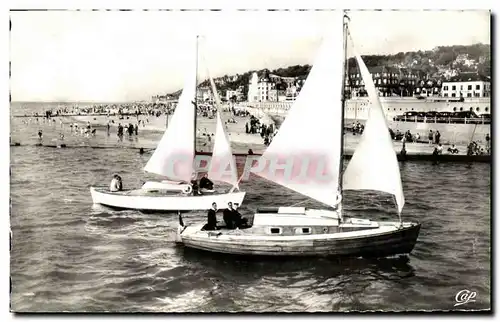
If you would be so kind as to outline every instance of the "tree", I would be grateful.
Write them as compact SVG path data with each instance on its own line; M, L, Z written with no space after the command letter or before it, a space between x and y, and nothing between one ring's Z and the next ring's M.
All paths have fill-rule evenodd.
M448 51L440 54L438 58L435 60L435 64L438 65L449 65L455 58L453 52Z

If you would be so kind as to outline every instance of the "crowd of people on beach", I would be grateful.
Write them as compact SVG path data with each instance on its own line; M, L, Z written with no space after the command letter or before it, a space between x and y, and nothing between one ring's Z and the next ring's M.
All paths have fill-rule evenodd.
M145 103L129 103L107 104L96 104L80 106L79 105L67 106L59 106L55 109L45 110L44 115L42 115L37 112L32 112L31 117L45 117L47 118L61 116L92 115L144 115L159 116L172 111L175 107L175 103L171 102L161 103ZM28 116L26 113L24 116Z
M71 106L60 107L54 110L46 109L42 115L34 111L33 117L22 121L26 124L48 124L55 127L58 121L60 129L59 140L63 141L65 136L63 132L65 127L62 115L93 113L106 115L108 119L105 126L107 135L111 134L111 127L116 126L117 130L118 141L122 141L126 133L130 138L139 136L139 127L145 127L150 122L149 118L172 114L176 107L174 103L134 103L130 104L97 104L85 107ZM232 123L237 123L237 117L250 117L245 124L245 134L251 134L260 135L264 145L268 146L272 141L278 130L274 124L266 124L247 110L228 105L224 105L221 110L232 113L230 117L225 119L225 126ZM409 130L402 132L398 129L395 131L388 129L392 139L404 143L426 143L435 147L433 153L441 154L444 150L440 131L430 129L427 134L413 133ZM87 137L96 136L98 126L92 126L90 121L85 124L73 122L69 123L69 130L71 134ZM471 141L467 146L467 155L477 155L490 154L491 137L487 134L482 147L478 141ZM216 114L217 108L214 103L206 102L197 104L198 116L213 119ZM358 121L351 124L347 129L355 135L362 135L365 126ZM209 143L215 133L208 133L205 127L205 131L197 130L201 136L206 136ZM461 153L453 143L446 151L452 154ZM37 135L39 140L43 140L43 131L39 128ZM111 118L111 114L118 117L118 120Z
M64 132L68 130L70 134L88 138L96 136L99 126L93 125L88 120L86 124L75 122L64 123L61 117L59 120L59 125L58 129L55 117L44 118L40 119L36 117L33 119L22 120L22 124L29 125L33 124L38 125L48 125L59 131L59 140L64 141L65 136ZM149 120L137 120L137 123L133 124L132 122L126 123L118 123L117 128L118 141L123 141L124 134L127 133L129 137L138 136L139 132L139 126L141 123L144 127ZM107 136L111 136L111 127L117 123L109 118L105 126L106 130ZM40 143L43 139L43 130L38 128L37 136Z
M271 143L272 139L276 134L277 130L274 124L266 124L258 118L245 109L240 109L229 105L225 105L220 109L224 112L229 112L231 116L224 121L227 130L228 128L228 124L234 124L238 123L236 117L245 118L249 117L249 121L245 123L245 134L251 134L260 135L263 141L263 144L267 146ZM215 106L207 103L199 105L199 109L198 113L199 117L206 117L210 119L214 118L217 110ZM209 133L206 128L202 129L198 129L198 135L207 137L207 142L205 145L211 142L215 133Z
M435 156L443 155L444 149L442 142L440 130L434 130L430 129L428 133L423 137L418 133L414 134L409 130L402 132L398 129L395 131L389 128L390 135L393 140L402 142L402 148L400 153L404 155L406 154L406 143L426 143L434 147L432 154ZM489 134L486 134L484 141L486 146L482 147L477 141L471 141L467 147L467 155L483 155L490 154L491 139ZM354 122L348 128L354 135L363 133L364 127L360 122ZM446 150L450 154L459 154L460 151L455 144L451 144Z
M74 106L73 109L66 107L55 110L46 110L43 116L34 111L33 117L23 119L23 123L28 124L47 124L55 126L58 120L60 129L59 138L62 142L65 136L62 132L69 131L71 134L86 137L91 137L95 136L99 128L105 127L106 135L110 136L113 127L117 127L116 134L120 143L127 133L129 137L138 136L139 128L145 128L150 121L150 117L159 117L165 114L172 114L176 106L171 104L160 110L155 108L159 105L152 104L146 106L146 109L140 110L134 115L128 115L120 114L124 111L121 108L118 115L104 115L107 119L106 124L101 121L97 121L93 125L89 120L87 124L80 122L63 122L64 118L64 113L71 113L76 111ZM261 124L261 121L257 117L253 116L246 110L236 108L230 105L225 105L221 107L222 111L231 113L229 117L225 119L225 127L232 123L237 123L237 117L250 117L250 121L246 125L246 133L256 134L260 134L265 145L269 145L276 132L274 125ZM215 117L217 109L215 104L208 103L202 103L197 105L198 111L198 117L206 117L212 119ZM200 129L198 131L199 136L206 136L209 143L212 139L213 133L209 133L205 127L204 132ZM97 105L93 107L97 112L110 105ZM38 134L40 142L43 136L41 128ZM93 120L96 120L99 115L95 115Z
M248 134L256 134L260 133L261 138L262 138L265 145L268 146L272 141L273 137L277 134L277 130L273 124L268 125L261 123L259 119L252 115L249 120L245 125L245 132Z

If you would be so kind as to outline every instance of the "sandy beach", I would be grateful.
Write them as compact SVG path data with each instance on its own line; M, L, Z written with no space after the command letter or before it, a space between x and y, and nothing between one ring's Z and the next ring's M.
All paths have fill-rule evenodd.
M92 127L105 127L109 121L111 127L117 127L120 123L123 125L131 123L135 125L141 121L139 127L139 131L149 131L162 133L166 130L167 124L166 115L160 115L159 117L148 115L139 115L138 117L134 116L124 116L122 120L117 116L72 116L68 118L79 124L87 124L89 121ZM249 121L249 117L232 116L230 112L222 112L221 115L223 122L227 122L228 119L233 118L237 123L226 123L226 128L232 142L244 144L257 145L263 145L263 139L258 134L249 134L245 133L245 124ZM216 123L216 118L211 119L207 117L199 117L197 119L198 137L206 137L206 134L211 135L215 135ZM172 115L168 115L168 122L171 121Z
M164 114L158 117L142 115L138 117L132 116L126 116L121 119L117 116L84 116L57 117L54 126L48 126L49 121L43 126L44 142L59 142L58 137L61 130L58 125L61 120L65 128L64 132L69 131L69 123L77 123L81 126L90 122L91 126L97 129L98 136L89 138L81 137L85 144L97 147L120 144L127 147L151 149L155 149L165 130L166 120ZM245 134L245 125L250 118L235 116L236 123L226 123L227 131L232 144L233 152L238 154L247 153L250 148L258 155L266 149L260 134ZM198 117L197 124L198 131L197 140L197 150L201 152L210 152L213 147L213 140L208 140L208 135L215 135L216 118ZM129 123L137 124L141 120L146 122L139 127L139 135L128 139L128 134L122 143L117 143L116 135L118 123L124 125ZM406 143L406 150L408 154L432 154L434 146L426 143ZM361 137L350 132L346 132L344 139L345 154L353 153ZM18 133L13 133L12 140L21 144L32 144L36 142L36 132L32 132L29 140L19 138ZM465 155L467 150L466 144L456 144L460 155ZM403 144L399 141L393 141L394 149L398 154L401 150ZM109 138L104 135L108 120L112 128ZM444 141L443 146L443 154L448 154L447 149L453 143ZM70 146L74 143L67 132L64 143ZM223 121L232 117L230 112L222 112ZM41 127L45 123L39 123L36 128ZM279 118L273 121L279 124ZM72 135L76 139L78 135Z

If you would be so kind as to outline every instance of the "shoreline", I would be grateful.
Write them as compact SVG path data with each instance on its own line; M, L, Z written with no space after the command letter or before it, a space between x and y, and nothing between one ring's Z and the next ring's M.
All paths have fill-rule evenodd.
M108 121L110 121L111 135L115 136L117 127L120 122L124 125L128 123L137 124L139 120L148 120L139 126L139 136L133 136L135 142L131 144L125 141L125 145L132 145L137 148L155 149L166 127L166 120L164 114L158 117L149 115L140 115L121 119L117 116L98 116L80 115L71 117L54 117L54 127L49 131L44 132L44 138L52 139L51 145L65 144L68 148L72 146L100 147L104 145L117 148L124 147L123 143L116 144L114 140L101 137L79 138L78 134L70 140L58 141L56 132L66 132L69 124L76 123L80 125L90 123L92 127L98 129L98 133L106 132L105 128ZM256 154L265 151L266 147L260 134L245 134L245 125L248 121L248 117L233 116L230 112L221 112L223 121L233 117L237 123L227 123L226 128L234 154L246 154L250 148ZM215 132L216 122L215 118L198 117L198 123L197 140L198 152L207 153L213 149L213 136ZM432 155L435 145L433 144L412 142L405 144L408 158L423 155ZM345 154L352 154L361 137L345 130L344 140ZM12 143L17 143L22 146L39 144L35 135L29 138L13 137ZM461 144L456 141L455 146L460 152L452 156L466 156L467 150L467 144ZM450 138L442 136L443 155L449 155L447 150L451 145ZM403 145L400 141L393 140L394 150L398 155ZM280 124L281 117L269 116L275 124ZM64 128L59 128L59 122L63 122ZM75 137L80 143L71 142ZM45 121L42 126L52 124ZM149 134L140 136L143 131ZM207 138L211 136L211 141ZM423 136L421 140L425 141Z
M491 163L492 161L491 155L474 155L470 156L462 154L443 154L436 157L428 153L409 152L404 156L396 152L398 161L423 161L444 162L467 163L475 162L482 163ZM23 145L17 142L10 144L10 147L33 146L49 148L68 149L74 148L89 149L111 149L122 148L137 150L143 149L145 154L154 152L154 148L133 147L99 146L82 145L76 146L67 145L63 143L58 145L50 144L43 144L43 143ZM252 154L244 153L232 153L237 158L252 156L261 156L264 151L258 151ZM347 151L344 155L345 160L350 160L352 157L352 151ZM210 156L212 152L204 152L200 150L195 153L197 155Z

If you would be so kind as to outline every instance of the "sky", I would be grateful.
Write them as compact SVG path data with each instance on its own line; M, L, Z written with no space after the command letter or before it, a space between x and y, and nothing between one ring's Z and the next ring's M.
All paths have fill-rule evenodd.
M205 67L209 67L213 77L228 75L265 68L273 69L290 65L312 63L322 38L333 26L332 12L322 11L263 12L223 11L218 12L196 11L186 12L172 11L11 11L12 30L10 34L11 84L12 101L78 101L119 102L151 99L151 95L164 94L181 89L185 72L192 61L195 35L201 35L199 51L206 61L199 60L199 79L206 78ZM431 49L438 46L490 43L490 13L486 11L350 11L350 31L360 54L391 54L401 52Z

